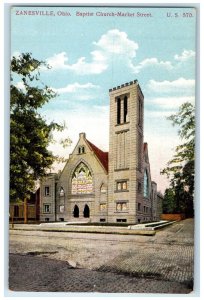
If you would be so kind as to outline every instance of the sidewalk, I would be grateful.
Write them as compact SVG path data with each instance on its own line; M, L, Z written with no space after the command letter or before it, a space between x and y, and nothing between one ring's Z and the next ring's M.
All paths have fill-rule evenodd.
M126 292L125 283L130 291L135 292L144 292L187 293L191 290L193 285L194 257L194 223L193 219L188 219L176 223L156 232L153 236L114 234L89 233L45 230L10 230L10 252L13 257L11 261L11 270L13 286L19 287L19 285L15 285L22 271L26 272L21 276L28 276L30 271L35 273L35 282L31 282L27 281L28 286L25 288L31 288L36 291L38 289L45 291L47 285L41 286L36 275L39 271L42 279L42 284L45 284L44 277L47 271L51 276L46 275L47 280L50 278L51 282L55 281L55 272L59 277L54 288L49 282L48 286L50 290L65 291L91 291L110 292L112 287L112 292ZM62 263L70 269L58 274L57 263ZM107 284L111 277L116 281L111 281L112 286ZM47 264L50 265L45 269L39 269ZM26 264L24 268L19 263ZM53 276L52 264L55 271ZM100 281L107 282L103 285ZM94 281L95 287L91 286ZM40 264L41 259L45 261ZM91 282L87 276L90 276ZM22 282L21 288L25 282ZM82 285L85 280L86 284ZM23 229L24 225L20 227ZM47 259L51 260L49 263Z

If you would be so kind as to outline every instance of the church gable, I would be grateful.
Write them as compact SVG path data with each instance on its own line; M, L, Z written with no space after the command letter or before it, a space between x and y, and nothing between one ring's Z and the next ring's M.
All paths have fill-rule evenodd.
M65 166L60 176L58 184L58 188L63 187L67 195L85 195L94 194L100 187L103 182L107 183L108 155L86 139L85 133L79 133L79 140L76 145Z
M76 146L73 151L71 156L76 156L74 155L81 156L82 156L86 154L93 153L95 157L107 174L108 172L108 152L105 152L100 149L88 140L86 138L86 134L84 133L80 133L79 136L79 140Z
M84 154L90 152L90 150L87 144L86 135L85 133L80 133L79 135L79 139L71 155L79 155Z

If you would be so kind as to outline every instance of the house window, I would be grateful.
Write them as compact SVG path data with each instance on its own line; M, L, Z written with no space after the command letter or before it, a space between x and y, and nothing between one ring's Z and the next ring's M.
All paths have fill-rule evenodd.
M44 190L45 196L50 196L50 187L49 186L45 186L45 189Z
M60 205L59 208L60 213L64 213L64 205Z
M107 208L107 204L106 203L102 203L101 205L100 203L100 211L105 211Z
M78 149L78 154L84 154L85 152L85 147L83 146L79 146Z
M44 204L43 209L44 213L51 213L51 205L49 204Z
M116 219L116 222L123 222L121 223L127 222L127 219Z
M116 205L116 211L127 211L128 209L128 205L127 201L122 202L121 200L121 202L117 202Z
M124 181L120 181L116 183L116 190L119 191L126 191L127 189L127 182L125 179Z
M138 203L138 211L141 211L141 203Z
M149 183L147 170L145 170L144 175L144 197L148 197L149 195Z
M105 218L101 218L100 221L101 222L106 222L106 219Z

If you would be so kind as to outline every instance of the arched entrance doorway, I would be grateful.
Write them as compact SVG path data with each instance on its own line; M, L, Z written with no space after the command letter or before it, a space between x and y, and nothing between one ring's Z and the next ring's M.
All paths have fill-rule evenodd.
M86 204L84 208L84 214L83 212L84 218L89 218L90 216L90 210L88 205Z
M73 214L74 218L79 218L79 209L77 205L75 205L74 208Z

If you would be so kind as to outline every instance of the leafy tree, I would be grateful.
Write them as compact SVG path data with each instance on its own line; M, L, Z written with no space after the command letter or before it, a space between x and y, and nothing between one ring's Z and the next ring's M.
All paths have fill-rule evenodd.
M170 190L166 191L166 200L169 205L168 209L172 208L173 212L180 212L184 213L188 216L193 216L194 212L193 210L194 188L195 162L195 108L192 104L187 102L181 105L177 114L173 115L168 118L172 122L173 126L178 125L179 127L179 137L183 140L182 144L176 147L175 152L173 159L168 162L166 168L162 170L161 174L166 174L170 180L170 189L174 196L172 205L172 193L171 196L171 201L167 196Z
M175 194L173 189L171 188L169 188L165 190L163 201L163 213L174 213L175 211L175 197L174 199Z
M51 166L56 158L48 149L48 145L53 141L53 130L63 130L64 126L52 122L48 125L44 118L40 115L39 110L42 106L56 96L55 92L40 80L40 68L48 67L45 63L33 58L29 52L16 57L12 57L11 64L10 108L10 201L15 201L28 199L31 191L33 191L36 180L42 177ZM20 88L15 83L20 80L21 83Z

